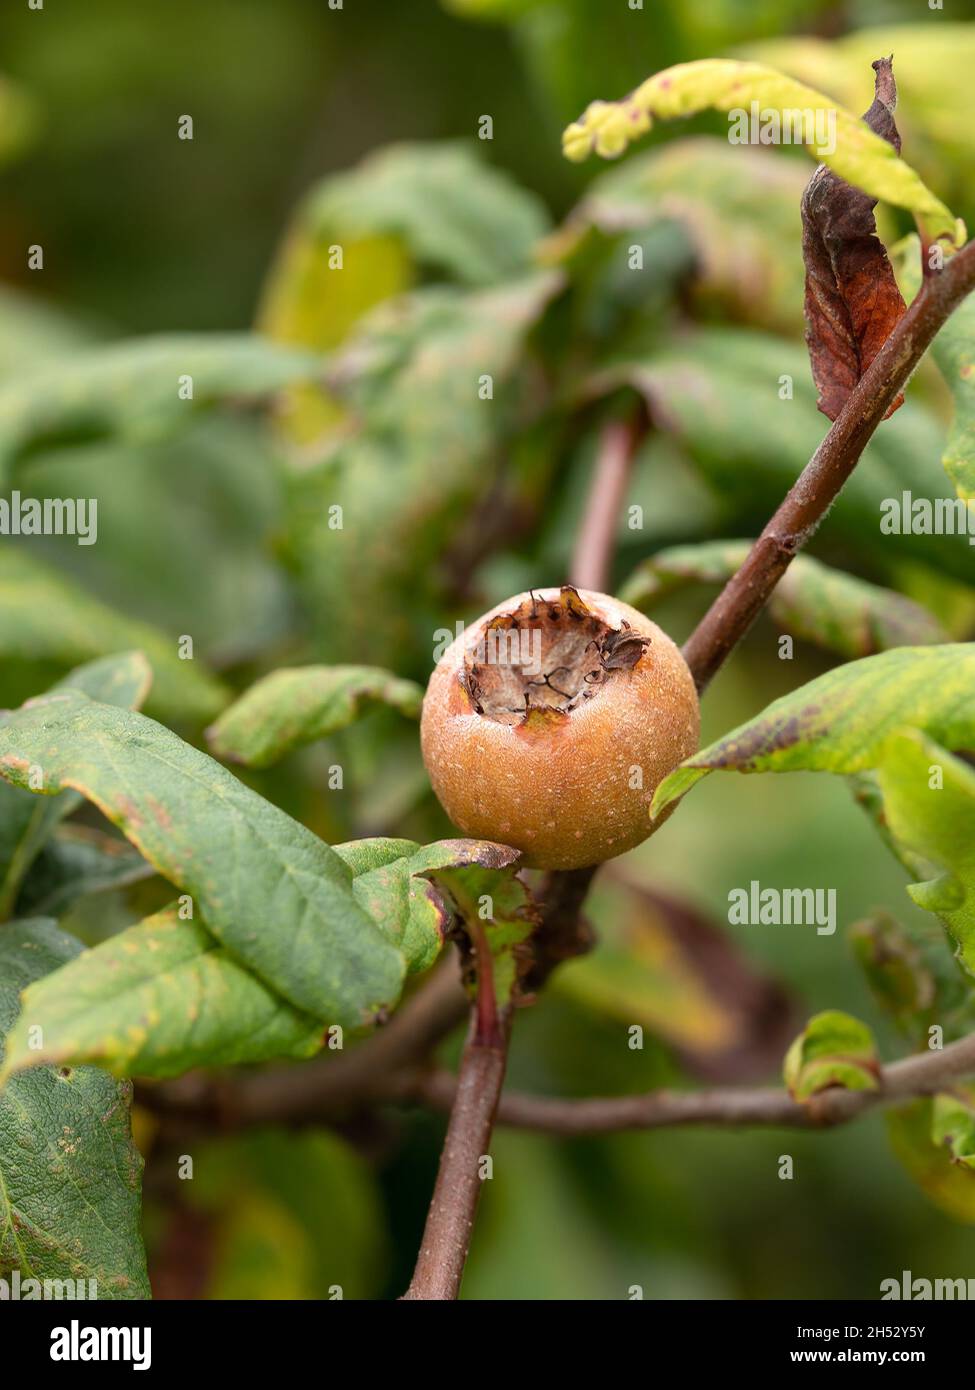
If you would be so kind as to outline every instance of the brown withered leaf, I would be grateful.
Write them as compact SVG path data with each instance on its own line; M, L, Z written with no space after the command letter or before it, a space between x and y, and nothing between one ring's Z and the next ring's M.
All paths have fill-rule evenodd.
M805 188L801 206L803 232L802 245L806 276L805 301L806 337L820 410L833 420L907 308L898 288L885 248L877 236L873 210L877 202L821 164ZM863 118L870 128L900 151L900 139L892 113L896 105L896 86L892 70L892 58L881 58L872 64L875 72L875 99ZM900 394L887 412L888 416L902 404L904 397Z

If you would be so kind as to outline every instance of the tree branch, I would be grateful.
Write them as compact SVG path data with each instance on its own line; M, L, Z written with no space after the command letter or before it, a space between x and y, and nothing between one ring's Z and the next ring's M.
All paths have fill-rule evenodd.
M635 454L645 434L645 425L641 416L636 414L628 420L611 419L603 428L586 506L576 539L570 569L571 583L579 588L604 592L608 585L620 510Z
M417 1263L405 1300L452 1300L458 1297L482 1183L481 1164L488 1151L505 1073L511 1020L510 1007L499 1014L496 1003L491 954L482 926L473 929L477 968L477 998L471 1012L470 1032L453 1092L449 1123Z
M760 613L788 565L813 534L856 465L866 445L944 322L975 286L975 240L947 260L942 270L924 279L920 291L860 381L814 455L756 542L739 571L732 577L684 646L683 652L700 692L705 688Z
M580 1135L632 1130L705 1125L721 1127L757 1126L819 1128L843 1124L876 1107L942 1092L954 1081L975 1073L975 1034L938 1051L926 1051L898 1061L881 1070L878 1089L859 1091L831 1088L805 1103L797 1103L785 1090L729 1088L682 1093L660 1091L634 1096L576 1099L562 1099L507 1092L503 1095L497 1116L498 1123L561 1135ZM439 1072L419 1078L413 1095L438 1109L448 1106L457 1083L449 1073Z

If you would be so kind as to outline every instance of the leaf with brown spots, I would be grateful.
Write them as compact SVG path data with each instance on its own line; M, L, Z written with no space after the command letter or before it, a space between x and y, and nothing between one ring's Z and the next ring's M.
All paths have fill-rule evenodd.
M847 776L884 767L892 737L907 729L918 729L952 752L970 749L975 743L975 642L916 647L901 647L840 666L773 702L762 712L691 757L659 784L651 809L655 817L713 770L747 772L826 771Z
M807 321L806 339L821 412L834 421L854 388L906 310L885 249L878 238L873 210L877 200L842 179L824 164L816 170L804 192L801 207L803 232L802 245L806 272L805 313ZM875 100L862 119L899 152L900 140L893 115L897 95L890 57L875 61ZM900 394L887 412L888 416L902 404L904 397Z
M142 1161L131 1137L129 1107L130 1089L94 1067L62 1068L43 1066L7 1080L0 1090L0 1277L18 1269L23 1286L19 1297L127 1299L149 1298L141 1231L140 1204ZM15 1021L22 990L77 958L82 948L51 921L39 918L8 923L0 931L0 1047ZM51 1282L31 1293L23 1284L32 1279ZM73 1292L65 1280L84 1281Z
M94 803L162 876L191 898L209 930L234 958L295 1008L324 1023L351 1028L366 1024L398 1000L407 965L399 948L359 906L352 892L352 875L339 856L309 830L237 780L223 767L151 719L89 699L77 689L62 689L10 713L0 724L0 776L31 792L52 796L68 788ZM42 773L42 782L29 776L32 766Z
M119 1076L162 1078L181 1075L195 1067L250 1064L279 1057L306 1058L321 1050L327 1038L324 1024L292 1004L226 949L201 919L183 920L176 903L74 957L23 991L20 1014L9 1031L0 1079L45 1064L77 1066L91 1062ZM400 947L411 970L432 965L458 914L477 914L487 894L493 906L485 927L499 954L512 957L535 923L529 890L513 876L519 853L507 847L476 840L447 840L424 846L401 839L369 839L336 846L334 853L347 865L356 904Z
M63 965L29 984L20 997L21 1010L8 1034L0 1081L40 1065L77 1066L90 1062L118 1076L172 1077L198 1066L240 1065L280 1057L307 1058L321 1049L325 1026L289 1003L238 962L198 920L181 920L176 904L67 959Z
M651 811L656 816L710 771L824 771L849 777L869 773L872 815L881 821L884 836L916 881L907 888L916 905L939 916L956 943L958 960L975 976L975 774L964 756L975 746L975 642L922 647L902 647L841 666L772 703L764 712L691 757L657 787ZM864 777L858 777L857 788L863 799Z

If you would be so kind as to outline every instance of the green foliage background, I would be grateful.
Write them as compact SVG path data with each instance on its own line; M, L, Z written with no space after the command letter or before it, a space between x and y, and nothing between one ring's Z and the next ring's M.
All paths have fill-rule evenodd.
M953 209L975 225L970 169L972 5L956 0L940 12L897 0L711 0L630 11L622 0L349 0L336 12L318 0L94 1L0 18L3 190L0 229L0 492L100 497L100 543L0 541L0 706L13 707L91 657L139 646L156 670L148 710L196 744L231 696L281 665L371 662L423 683L431 666L433 633L529 585L562 581L592 462L597 417L567 417L585 396L634 387L671 421L642 450L631 491L646 511L643 532L620 531L615 587L663 547L754 533L823 434L802 345L798 196L811 167L801 154L777 150L745 177L712 117L655 133L618 171L563 162L558 134L595 97L618 97L649 73L678 61L743 52L778 65L862 111L871 99L870 58L895 49L905 155ZM621 1298L637 1283L649 1298L874 1298L888 1276L972 1277L971 1230L931 1204L893 1155L878 1113L832 1134L666 1132L564 1142L501 1130L464 1289L465 1298ZM153 1122L137 1110L136 1137L149 1159L144 1217L155 1296L270 1297L394 1297L407 1283L435 1171L443 1120L402 1109L342 1135L265 1133L198 1146L193 1184L152 1181ZM793 772L777 777L710 777L660 835L626 859L626 877L726 921L729 889L749 884L836 888L841 929L731 927L737 949L796 999L796 1018L839 1007L870 1023L887 1058L904 1049L859 972L845 929L878 907L930 937L930 919L906 899L905 874L840 781ZM659 915L637 912L639 947L612 938L624 905L610 883L593 900L608 939L604 957L567 966L539 1007L519 1015L509 1084L559 1094L622 1093L726 1072L731 1010L697 969L675 962ZM932 369L880 435L813 547L817 558L921 603L954 641L975 633L974 557L964 542L878 537L877 499L901 489L944 497L948 393ZM355 724L242 779L330 843L389 833L426 843L451 833L425 783L413 724L379 707ZM777 628L766 618L717 681L705 704L702 746L836 663L826 649L799 639L794 662L777 660ZM173 890L155 877L79 900L61 924L91 944L166 906ZM629 1052L607 980L617 952L651 961L636 1001L649 1033L645 1052ZM707 590L678 588L660 597L653 616L681 639L705 606ZM337 568L322 528L322 503L341 500L364 548ZM351 238L366 269L333 301L320 248ZM463 395L457 364L496 375L501 425ZM470 516L494 484L510 524L482 551ZM644 245L648 269L637 300L619 264L620 228ZM389 144L467 141L391 155L375 176L335 178ZM194 372L197 408L177 420L170 387L180 371ZM747 1076L774 1080L780 1054L760 1051ZM198 661L176 662L175 636L192 633ZM25 246L44 244L44 274L25 269ZM794 375L796 402L776 401L779 373ZM341 796L326 789L331 764L347 769ZM194 115L193 143L175 139L181 113ZM493 142L474 141L481 115L493 116ZM885 213L888 245L910 225ZM783 1153L795 1158L795 1181L777 1177Z

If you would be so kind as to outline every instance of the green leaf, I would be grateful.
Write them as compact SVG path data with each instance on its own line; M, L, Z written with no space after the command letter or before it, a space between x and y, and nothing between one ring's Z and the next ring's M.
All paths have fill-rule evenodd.
M174 905L88 950L26 991L20 1016L10 1034L6 1063L8 1074L43 1063L72 1064L92 1062L120 1076L171 1077L196 1067L254 1063L278 1057L306 1058L321 1049L326 1031L322 1021L293 1006L233 957L200 920L181 921L178 905ZM490 893L495 916L487 923L505 981L513 981L512 950L533 928L536 918L528 891L508 872L518 859L516 851L478 841L445 841L422 847L409 841L376 839L336 847L335 853L349 868L355 901L387 938L398 944L412 970L427 968L437 956L456 910L478 916L482 893ZM42 1028L43 1048L30 1045L37 1027Z
M384 930L400 945L411 971L420 971L432 964L441 949L451 918L450 909L435 885L428 880L428 852L412 842L383 839L372 839L336 846L335 851L348 865L354 876L353 891L360 906L373 920L383 922ZM436 863L435 852L429 863Z
M934 1097L932 1109L932 1140L934 1144L948 1149L952 1162L975 1171L975 1090L970 1087L958 1086L952 1094L940 1094Z
M515 875L511 868L516 862L516 852L507 847L483 842L459 840L441 842L428 848L426 870L447 892L473 943L482 930L492 962L495 998L499 1007L505 1007L511 1002L524 969L529 963L529 956L523 948L538 924L538 911L529 890Z
M0 921L12 911L21 884L30 867L59 822L77 810L82 798L70 792L49 800L38 801L25 791L0 780ZM152 675L144 656L138 651L92 661L74 670L52 690L76 690L103 702L137 707L145 700L150 687ZM0 729L11 716L3 711L0 715Z
M612 159L623 153L629 143L650 130L654 119L685 117L710 108L722 111L748 110L754 100L762 111L823 113L835 126L835 139L818 146L811 126L804 132L810 153L851 184L874 197L913 212L928 241L944 236L959 246L964 238L964 227L885 140L873 133L861 120L820 93L761 64L732 60L702 60L682 64L654 75L619 102L593 101L579 120L568 127L563 136L563 151L571 160L583 160L592 152Z
M876 1001L917 1047L927 1044L929 1027L935 1024L942 1028L947 1040L953 1040L971 1031L975 1025L972 996L954 961L945 961L943 938L939 937L936 943L914 926L909 929L887 913L878 911L850 927L849 937L854 954L866 977Z
M580 403L630 387L642 395L656 426L679 442L729 515L721 530L726 534L763 524L822 442L823 425L803 348L772 334L733 328L700 327L649 348L632 351L627 344L580 382ZM922 500L948 498L950 489L938 461L944 446L943 427L926 409L910 399L870 441L857 468L829 513L828 532L859 552L868 548L876 565L886 568L899 560L924 563L941 574L972 584L972 551L967 534L888 534L880 530L891 498L900 502L905 491ZM783 381L789 383L791 396L782 396ZM754 430L754 419L762 418L763 430Z
M848 657L859 657L897 646L944 643L948 637L937 621L926 609L901 595L833 569L803 554L795 558L775 589L768 609L773 620L788 632ZM645 561L622 587L619 598L647 612L661 597L693 583L723 583L740 568L752 544L747 541L717 541L665 549Z
M297 622L294 600L281 565L272 553L283 528L286 484L266 421L246 406L243 410L191 414L177 434L136 446L119 438L86 447L54 446L32 456L21 490L37 498L98 498L98 544L79 547L72 538L34 536L29 542L30 552L81 590L169 635L192 635L196 665L236 667L260 660L269 647L282 646ZM41 687L29 671L2 703L15 705ZM206 556L206 583L201 582L201 559ZM193 411L193 402L181 402L185 410Z
M968 295L951 314L934 339L931 351L950 391L954 408L953 419L942 460L946 472L956 488L958 497L968 502L972 517L970 531L975 536L975 296ZM911 235L900 244L897 264L899 280L906 296L916 294L921 284L921 249L917 238Z
M277 1057L307 1057L321 1049L323 1024L293 1008L237 962L199 922L181 920L175 904L95 946L29 986L23 996L21 1013L8 1036L5 1075L44 1063L75 1066L89 1061L119 1076L164 1077L179 1075L193 1067L253 1063ZM40 1027L43 1047L30 1046Z
M364 311L412 284L418 267L433 267L470 286L489 286L530 269L534 244L546 229L547 219L541 202L489 165L466 143L398 144L370 156L355 170L328 177L306 197L272 271L260 317L261 328L275 339L322 349L336 346ZM342 248L341 265L334 263L334 247Z
M17 899L18 916L59 916L79 898L95 893L122 888L152 876L154 871L128 843L104 832L87 826L69 824L59 829L41 849L22 883Z
M245 334L165 336L115 344L51 363L0 388L0 485L7 487L15 464L43 448L91 443L113 437L140 446L186 427L202 411L221 405L263 402L290 383L313 378L322 366L316 357ZM186 377L192 378L192 400L180 395Z
M0 774L24 787L30 767L42 768L45 795L71 786L96 804L163 876L193 897L209 929L235 957L296 1007L324 1022L360 1027L398 999L405 966L400 952L355 903L348 869L327 845L290 817L246 787L221 766L150 719L88 700L76 692L62 692L22 708L0 725Z
M137 1299L150 1297L141 1237L140 1200L142 1161L131 1139L128 1089L94 1067L67 1071L46 1067L9 1079L0 1091L0 1270L6 1275L18 1268L22 1278L96 1280L99 1299ZM13 922L0 929L0 1037L5 1037L17 1013L19 991L72 958L81 946L48 921Z
M150 696L153 680L153 672L145 654L138 649L101 656L79 665L53 686L48 694L77 691L92 700L126 709L138 709Z
M654 816L714 769L744 772L814 770L851 774L881 766L883 749L892 734L918 727L949 749L970 748L975 737L975 644L947 644L933 647L900 648L841 666L772 703L764 712L691 757L658 787L651 809Z
M354 666L283 668L261 679L225 711L207 733L215 755L254 767L266 767L297 747L325 737L350 725L374 704L386 704L410 718L418 718L423 695L422 687L378 668Z
M970 1224L975 1223L975 1175L969 1165L954 1162L947 1147L935 1143L932 1138L934 1127L934 1099L924 1099L889 1111L886 1118L892 1148L902 1165L931 1201L955 1220Z
M413 972L424 969L434 962L456 911L472 939L483 928L494 962L496 997L499 1003L508 1002L517 980L521 961L518 949L537 925L537 912L531 894L513 872L521 855L509 847L479 840L457 839L440 841L424 847L407 841L377 838L334 847L355 875L354 892L361 906L397 939Z
M801 1102L828 1088L837 1086L852 1090L877 1089L879 1066L873 1037L866 1025L840 1011L825 1011L812 1017L788 1050L784 1063L784 1080L793 1098Z
M151 626L118 613L71 582L36 562L16 547L5 547L0 553L0 652L6 658L74 665L98 657L134 648L143 650L152 668L153 682L149 707L171 718L184 718L196 721L209 719L227 703L228 692L198 659L180 660L176 640Z
M689 244L694 263L690 281L698 307L732 319L790 333L802 325L803 273L801 257L782 256L782 246L797 244L801 233L799 206L806 179L803 169L763 148L732 147L726 140L703 136L679 140L641 154L595 178L561 230L551 237L547 247L563 261L577 262L580 256L606 242L624 268L626 282L641 281L653 268L645 256L643 271L635 276L628 263L629 247L639 239L638 233L662 222L671 221Z
M88 350L91 335L67 312L55 307L49 300L0 285L0 379L4 380L28 367L32 368L53 357L63 356L70 351Z
M766 711L690 758L659 786L650 811L655 816L711 770L764 771L815 770L850 775L874 771L884 832L917 881L907 889L917 905L940 916L958 943L961 962L975 975L975 772L951 751L975 747L975 644L948 644L929 648L901 648L840 667L770 705Z
M385 1252L384 1209L373 1164L336 1134L320 1131L296 1133L270 1129L213 1141L203 1147L187 1199L216 1237L206 1294L210 1299L330 1299L340 1290L343 1300L379 1297Z
M470 518L490 495L501 476L504 454L541 410L538 381L526 367L525 340L562 281L551 271L493 290L467 294L438 288L425 290L375 312L348 345L341 394L353 424L335 440L329 456L294 478L288 545L325 660L397 666L414 656L419 643L431 643L448 555L461 560L482 542ZM492 398L481 398L487 376L491 379ZM401 600L406 591L412 596L408 612Z
M960 958L970 973L975 975L975 769L917 730L894 736L884 746L882 763L877 772L887 827L918 881L907 888L917 905L940 916L959 945Z

